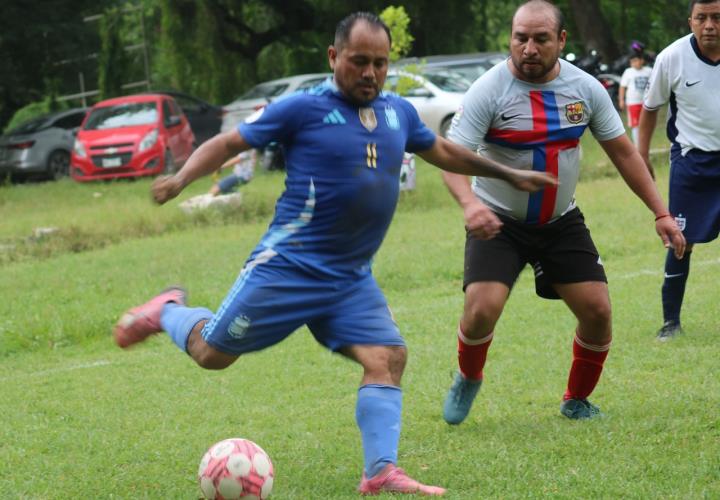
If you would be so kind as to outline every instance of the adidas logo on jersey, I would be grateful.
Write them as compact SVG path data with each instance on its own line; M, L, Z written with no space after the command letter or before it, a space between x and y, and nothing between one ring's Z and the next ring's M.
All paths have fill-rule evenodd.
M323 123L330 124L344 124L347 122L342 115L337 109L334 109L323 118Z

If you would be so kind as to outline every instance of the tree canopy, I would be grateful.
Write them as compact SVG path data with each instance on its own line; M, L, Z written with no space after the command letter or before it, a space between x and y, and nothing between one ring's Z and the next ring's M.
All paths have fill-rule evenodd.
M146 58L151 88L175 88L219 104L230 102L254 83L295 73L327 71L326 48L332 41L335 24L352 11L363 10L379 13L400 3L392 0L291 0L47 0L7 0L0 21L0 127L5 125L16 110L34 101L58 102L52 97L79 93L82 80L85 90L100 89L100 97L146 89L127 88L128 83L145 79ZM581 54L590 49L598 50L608 62L626 51L632 40L640 40L651 50L657 51L688 31L685 1L669 0L555 0L567 18L568 50ZM436 0L403 0L402 5L409 21L405 29L412 42L408 55L417 56L507 49L511 15L522 0L448 0L439 4Z

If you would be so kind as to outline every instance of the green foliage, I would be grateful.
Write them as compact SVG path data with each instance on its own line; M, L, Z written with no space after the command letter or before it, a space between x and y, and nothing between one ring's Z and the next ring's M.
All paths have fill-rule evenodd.
M48 96L41 101L31 103L17 110L5 127L3 134L32 119L48 113L68 108L68 104L56 101L50 96Z
M99 22L99 28L101 43L101 48L98 60L98 88L101 100L122 95L122 86L125 82L127 65L127 59L124 48L122 23L123 17L121 10L117 7L113 7L106 10Z
M405 56L410 50L414 39L409 30L410 19L403 6L396 7L394 6L389 6L381 12L380 17L390 29L392 40L392 44L390 54L390 61L393 62Z

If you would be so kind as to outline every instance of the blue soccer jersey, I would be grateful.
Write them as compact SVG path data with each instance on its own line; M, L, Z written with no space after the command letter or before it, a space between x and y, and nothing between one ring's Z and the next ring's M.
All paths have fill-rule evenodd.
M272 142L281 143L285 148L287 174L284 191L277 203L273 221L250 259L268 249L315 275L341 279L365 275L370 272L370 260L378 249L390 224L397 202L399 190L399 175L404 153L426 150L434 144L435 136L422 122L410 103L396 95L382 93L366 107L360 107L348 101L329 80L306 93L298 93L272 103L237 127L239 132L252 147L261 148Z

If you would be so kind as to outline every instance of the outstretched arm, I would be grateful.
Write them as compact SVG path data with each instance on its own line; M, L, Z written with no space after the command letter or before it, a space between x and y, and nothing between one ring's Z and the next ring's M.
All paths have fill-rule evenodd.
M513 169L474 153L468 149L452 142L438 135L432 147L417 154L425 160L446 171L465 175L496 178L506 181L518 190L534 192L550 185L557 185L557 178L549 174L525 170Z
M686 243L685 238L665 205L649 172L642 158L627 136L622 135L614 139L599 142L627 184L655 215L656 225L656 230L666 248L673 248L675 255L679 260L684 255Z
M217 135L204 143L192 154L180 171L171 176L163 176L156 179L152 184L151 191L154 200L159 204L163 204L179 195L185 187L195 180L216 170L229 157L251 148L237 130L233 130Z

